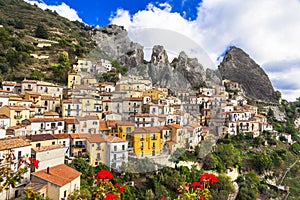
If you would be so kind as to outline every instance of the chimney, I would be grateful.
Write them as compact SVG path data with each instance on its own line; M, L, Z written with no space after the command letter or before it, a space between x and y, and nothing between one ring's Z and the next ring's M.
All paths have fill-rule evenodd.
M50 174L50 170L48 166L47 169L47 174Z

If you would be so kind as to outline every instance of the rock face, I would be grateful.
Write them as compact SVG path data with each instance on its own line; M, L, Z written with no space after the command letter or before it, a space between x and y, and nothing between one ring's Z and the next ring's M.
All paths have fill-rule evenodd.
M121 64L125 64L131 67L136 67L139 65L144 63L144 56L143 47L139 44L131 41L128 36L128 32L121 26L112 25L108 25L100 28L101 29L95 29L96 31L92 34L92 38L96 43L99 48L103 51L110 57L114 59L118 59Z
M151 61L147 63L144 59L143 47L139 44L133 42L129 39L127 31L122 27L114 25L109 25L96 30L91 34L98 47L110 57L119 61L121 65L127 66L129 69L129 73L142 76L146 78L150 78L154 84L158 84L163 87L167 87L171 89L182 88L190 88L206 80L206 73L201 64L199 64L197 59L191 59L182 51L175 62L170 64L168 60L168 56L163 46L157 45L153 47L152 52Z
M236 47L231 47L224 57L218 68L223 79L228 79L232 81L239 82L245 93L249 97L254 99L263 101L268 102L277 102L274 93L274 89L267 75L261 67L242 50Z
M166 52L164 48L161 46L157 45L155 46L154 46L152 50L151 61L148 65L148 74L149 76L152 80L153 84L158 84L164 87L167 87L174 90L177 88L191 88L191 85L188 79L182 74L177 71L172 67L168 61L168 57Z
M206 73L204 70L202 65L198 62L197 58L188 58L188 57L185 52L181 52L179 55L178 60L178 62L175 69L185 77L190 82L192 86L195 86L201 82L204 82L206 79Z

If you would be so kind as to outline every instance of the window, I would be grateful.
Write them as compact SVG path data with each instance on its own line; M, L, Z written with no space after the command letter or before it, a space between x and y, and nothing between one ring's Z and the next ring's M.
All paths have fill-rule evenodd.
M93 125L98 125L98 122L97 121L93 121Z
M58 122L58 126L62 126L62 122Z
M117 151L117 146L114 146L114 151Z
M68 197L67 196L67 191L65 189L64 194L64 198Z
M55 145L55 141L54 142L53 140L52 145Z
M155 148L155 142L152 143L152 148Z
M41 144L39 143L37 143L36 146L36 148L40 148Z
M126 129L126 133L130 133L131 131L131 127L127 127Z
M122 150L125 150L125 145L122 145Z
M118 159L117 158L117 155L115 153L114 155L114 160Z
M63 146L66 146L66 141L63 141Z
M21 156L22 152L20 151L18 151L18 160L22 159L21 158Z
M98 160L102 159L100 157L100 153L97 153L97 160Z

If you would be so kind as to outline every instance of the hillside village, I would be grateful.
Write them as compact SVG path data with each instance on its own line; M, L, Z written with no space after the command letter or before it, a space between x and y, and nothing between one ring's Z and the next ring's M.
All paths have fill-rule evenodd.
M209 83L197 90L190 90L183 88L174 91L154 85L151 81L138 76L124 76L118 74L119 79L116 83L112 82L98 82L91 74L110 72L113 68L109 60L101 59L95 63L85 59L81 59L73 66L73 70L68 74L68 86L62 86L42 81L25 79L21 82L7 81L2 82L2 89L0 93L0 155L4 155L8 151L12 150L18 160L23 156L29 156L39 161L39 169L32 167L17 184L17 186L1 193L1 199L9 197L8 199L20 196L24 187L33 187L45 197L47 196L52 199L63 199L80 187L80 173L66 165L76 157L85 156L88 163L92 166L96 166L101 163L106 165L112 170L121 171L121 166L133 158L150 158L154 160L167 159L178 149L182 148L192 151L201 143L205 143L207 138L222 138L228 135L236 135L240 132L251 133L255 138L265 131L274 132L272 125L268 124L266 116L258 113L258 106L248 105L239 83L223 80L221 85ZM280 133L288 142L292 144L291 135Z

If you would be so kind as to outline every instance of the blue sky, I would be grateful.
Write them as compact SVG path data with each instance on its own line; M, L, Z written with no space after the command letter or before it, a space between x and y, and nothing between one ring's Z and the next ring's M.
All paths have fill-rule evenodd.
M124 26L132 40L143 45L145 49L151 49L153 44L163 44L168 51L177 54L179 49L184 49L188 44L194 47L190 52L195 52L195 44L206 52L215 69L222 59L223 54L229 46L236 46L241 48L245 51L260 65L264 68L272 82L274 87L282 92L285 99L294 100L300 96L300 84L298 80L300 76L300 0L253 0L249 1L241 0L128 0L53 0L24 0L32 4L36 3L40 8L54 10L60 15L73 21L78 20L92 26L103 26L111 23ZM202 57L197 55L198 60L203 64ZM147 38L142 36L146 34Z
M147 5L151 3L158 6L159 4L167 2L172 6L172 11L180 13L183 17L190 20L194 20L197 16L197 8L200 1L198 0L169 0L165 1L137 0L105 0L83 0L85 1L79 0L43 0L44 3L48 5L60 5L64 3L68 5L73 9L77 11L78 16L87 24L95 26L102 26L106 25L110 23L109 18L120 8L127 10L132 14L137 12L140 10L146 9Z

